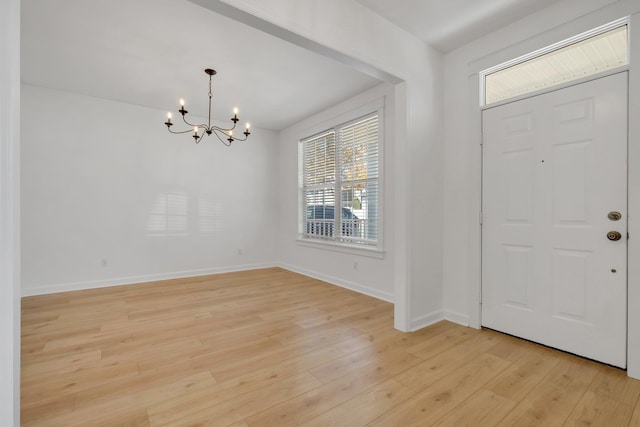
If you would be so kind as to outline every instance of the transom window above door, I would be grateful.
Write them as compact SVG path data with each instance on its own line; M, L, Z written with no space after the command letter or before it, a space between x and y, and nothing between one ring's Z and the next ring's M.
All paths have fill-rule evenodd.
M629 63L628 18L624 18L507 62L486 70L480 73L481 87L481 105L487 105L536 92L625 66Z

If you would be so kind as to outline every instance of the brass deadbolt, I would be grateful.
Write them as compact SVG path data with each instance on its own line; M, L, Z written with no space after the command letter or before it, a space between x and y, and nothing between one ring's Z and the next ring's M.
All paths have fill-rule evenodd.
M620 235L622 234L617 231L611 231L607 233L607 238L612 241L616 241L620 240L622 236Z

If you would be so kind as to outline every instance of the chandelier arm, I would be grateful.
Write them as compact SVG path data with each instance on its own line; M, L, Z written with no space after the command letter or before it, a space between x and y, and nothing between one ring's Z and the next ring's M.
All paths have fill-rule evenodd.
M197 144L201 141L205 134L205 132L204 132L199 136L200 137L196 139L195 142Z
M233 136L234 141L246 141L248 136L248 135L245 134L243 139L243 137L235 136Z
M174 131L169 128L168 127L169 132L175 134L183 134L191 132L193 132L193 130L178 131Z
M208 127L204 124L192 124L187 121L186 120L185 116L183 115L182 117L184 122L189 126L193 128L193 127L204 128L206 129Z
M219 133L214 131L213 133L218 139L218 140L226 146L230 146L232 144L227 141L226 141L222 138L221 138Z
M229 128L223 128L215 125L210 128L213 129L226 133L228 133L229 131L233 131L238 126L234 123L233 127Z

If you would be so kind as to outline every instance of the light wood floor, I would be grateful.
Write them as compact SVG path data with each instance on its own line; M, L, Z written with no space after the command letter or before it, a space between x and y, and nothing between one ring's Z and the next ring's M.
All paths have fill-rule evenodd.
M464 426L568 425L613 426L640 425L640 381L628 379L623 371L487 330L477 331L444 321L410 335L393 330L393 305L276 268L245 272L24 298L22 304L22 424L28 426L168 425L257 426Z

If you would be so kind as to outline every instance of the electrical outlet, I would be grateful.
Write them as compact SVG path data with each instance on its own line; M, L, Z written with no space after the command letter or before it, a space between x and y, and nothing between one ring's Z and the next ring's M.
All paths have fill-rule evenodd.
M353 263L353 266L354 270L358 270L358 263L357 261Z
M106 258L102 258L101 261L101 266L103 267L107 267L108 265L107 259Z

